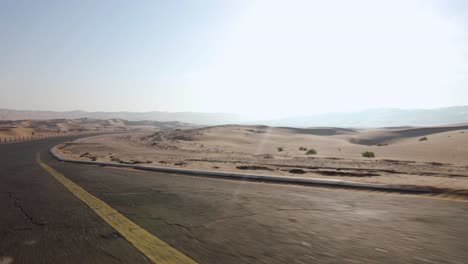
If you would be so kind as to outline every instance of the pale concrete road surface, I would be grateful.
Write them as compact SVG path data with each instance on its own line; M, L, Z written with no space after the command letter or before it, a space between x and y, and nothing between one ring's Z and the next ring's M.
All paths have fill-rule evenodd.
M468 202L356 191L237 181L64 163L57 162L47 153L50 147L68 139L59 138L12 144L0 145L0 263L151 263L150 259L120 234L37 163L35 154L40 153L44 162L141 227L199 263L442 263L468 263Z

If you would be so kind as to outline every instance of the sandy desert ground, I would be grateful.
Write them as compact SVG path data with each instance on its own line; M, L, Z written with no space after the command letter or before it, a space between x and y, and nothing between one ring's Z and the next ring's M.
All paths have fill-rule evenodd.
M468 125L412 128L408 127L369 129L311 128L307 129L253 126L226 125L192 129L180 129L155 132L151 134L137 133L118 135L103 135L80 139L57 147L59 153L69 158L135 164L141 163L157 166L178 167L207 170L229 171L304 177L331 178L364 182L430 186L460 190L468 190ZM371 151L375 153L376 158L366 158L361 156L364 151ZM313 149L318 153L307 155L309 149Z

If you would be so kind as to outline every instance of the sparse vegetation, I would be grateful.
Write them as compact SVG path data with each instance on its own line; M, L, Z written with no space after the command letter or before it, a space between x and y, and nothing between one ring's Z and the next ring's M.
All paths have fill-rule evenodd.
M418 140L420 141L426 141L429 139L427 137L423 137Z
M370 151L366 151L362 153L362 156L368 158L373 158L375 157L375 153Z
M306 153L306 155L313 155L317 154L317 151L314 149L309 149Z
M299 146L299 151L307 151L307 148L301 146L300 148Z
M280 152L282 152L284 150L283 147L277 147L277 151Z

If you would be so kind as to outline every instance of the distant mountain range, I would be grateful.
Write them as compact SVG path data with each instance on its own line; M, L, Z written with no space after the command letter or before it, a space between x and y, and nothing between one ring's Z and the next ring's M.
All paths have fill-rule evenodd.
M372 109L360 112L338 113L331 113L292 117L272 120L260 120L252 121L243 116L234 114L218 113L176 112L161 112L157 111L151 112L96 112L74 111L61 112L47 111L16 110L0 109L0 120L18 120L41 119L59 119L63 118L70 119L82 118L109 119L119 118L131 121L138 121L142 120L159 121L163 122L172 121L202 125L237 124L260 124L280 126L307 127L327 126L338 127L383 127L437 125L468 123L468 106L451 107L432 109L415 109L411 110L395 109Z
M263 123L269 125L292 126L299 126L303 127L314 126L353 127L384 127L407 126L415 126L457 124L468 123L468 106L451 107L432 109L413 109L409 110L399 109L371 109L359 112L339 113L331 113L293 117L275 120L264 121Z

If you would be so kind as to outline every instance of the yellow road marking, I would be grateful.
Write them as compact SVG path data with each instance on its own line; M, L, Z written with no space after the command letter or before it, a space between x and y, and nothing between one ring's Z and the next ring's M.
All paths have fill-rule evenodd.
M89 193L60 173L41 161L39 152L37 154L37 162L56 179L63 184L66 188L87 205L105 221L117 231L140 251L152 261L159 264L196 264L196 262L190 258L133 222L98 198Z

